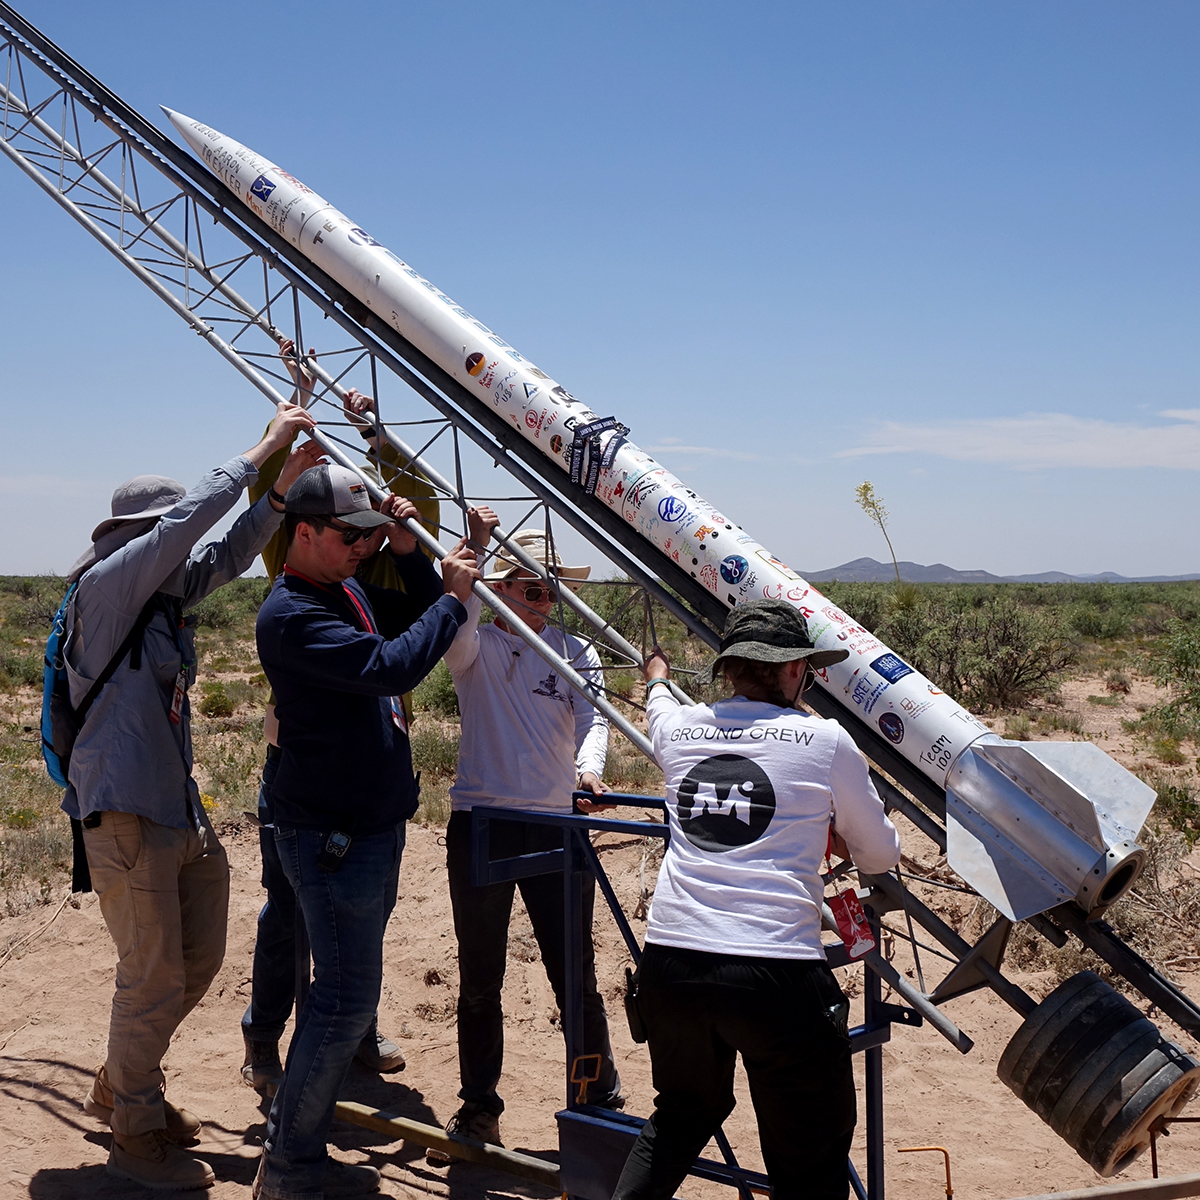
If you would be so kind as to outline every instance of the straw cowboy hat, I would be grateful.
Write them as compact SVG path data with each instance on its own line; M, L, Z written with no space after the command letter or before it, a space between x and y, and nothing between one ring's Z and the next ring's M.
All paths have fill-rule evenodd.
M549 556L545 534L535 529L523 529L509 536L508 541L518 546L530 556L547 568L551 577L576 591L590 574L590 566L564 566L556 551ZM507 581L525 567L503 550L497 552L492 564L493 569L483 576L486 582Z

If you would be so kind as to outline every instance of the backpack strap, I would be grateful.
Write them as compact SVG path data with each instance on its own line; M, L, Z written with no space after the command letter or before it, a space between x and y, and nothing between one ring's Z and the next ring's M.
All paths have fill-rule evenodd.
M140 612L132 628L85 696L75 711L78 725L82 727L88 711L125 656L131 653L131 669L137 670L141 669L142 646L145 631L159 605L159 596L156 592L147 601Z

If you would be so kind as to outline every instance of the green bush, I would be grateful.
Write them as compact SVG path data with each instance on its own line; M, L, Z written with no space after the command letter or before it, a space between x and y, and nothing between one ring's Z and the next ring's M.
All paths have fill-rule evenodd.
M199 707L202 714L208 717L227 718L233 716L236 706L221 682L203 684L202 688L204 695Z
M456 773L460 738L458 728L448 728L431 721L414 723L411 733L411 745L414 769L435 776L451 776Z
M214 592L188 611L194 616L198 627L211 629L236 631L240 636L254 638L254 626L258 611L270 590L271 582L264 578L244 578L235 580Z
M416 711L428 711L443 717L458 717L460 714L458 698L450 673L444 662L439 660L431 673L413 690L413 706Z
M1175 735L1196 737L1200 732L1200 619L1193 617L1189 619L1175 619L1170 622L1162 639L1146 659L1144 666L1159 685L1170 689L1170 699L1152 708L1147 715L1156 721L1164 729Z

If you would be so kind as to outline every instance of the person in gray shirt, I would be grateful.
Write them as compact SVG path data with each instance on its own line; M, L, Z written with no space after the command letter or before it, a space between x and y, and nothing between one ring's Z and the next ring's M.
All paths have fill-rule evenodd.
M78 707L136 626L142 628L88 710L71 753L63 809L81 823L90 876L118 956L107 1056L84 1103L85 1111L110 1124L114 1135L107 1172L149 1187L206 1187L215 1179L209 1166L179 1148L198 1140L200 1120L165 1100L161 1060L177 1027L205 993L224 957L229 887L229 865L200 801L192 769L188 688L195 678L196 658L187 610L247 569L283 520L282 492L321 455L312 441L291 454L277 487L239 517L224 538L196 549L196 542L230 511L267 457L315 422L300 406L280 404L274 421L259 445L209 472L190 490L163 476L136 476L114 492L111 517L95 528L92 544L67 577L78 584L65 624L65 656L72 705Z

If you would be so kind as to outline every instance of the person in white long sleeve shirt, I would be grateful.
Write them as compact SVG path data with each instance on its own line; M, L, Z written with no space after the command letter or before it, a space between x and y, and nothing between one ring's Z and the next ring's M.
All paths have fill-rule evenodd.
M845 1200L849 1187L847 1160L857 1116L847 1031L848 1004L826 961L820 939L823 887L819 869L832 833L836 849L869 874L887 871L899 860L899 838L869 778L867 763L841 725L796 709L810 672L846 658L846 650L815 650L802 613L784 601L755 600L732 610L710 677L722 669L734 695L710 705L682 706L671 696L667 663L659 650L647 660L648 720L655 755L665 774L670 838L655 891L639 973L637 1005L648 1034L657 1106L630 1154L615 1193L615 1200L670 1200L703 1147L734 1107L733 1074L737 1053L742 1055L758 1122L763 1156L775 1200Z
M462 1105L446 1126L448 1131L499 1145L499 1116L505 1106L497 1091L503 1060L503 1016L501 1002L510 914L515 889L520 889L559 1008L564 1008L564 918L561 874L547 874L477 888L471 885L471 809L478 804L553 813L570 813L575 787L601 796L607 789L601 781L607 751L608 723L601 713L500 620L480 627L481 602L473 595L466 603L468 615L445 658L459 698L462 732L456 780L450 791L452 812L447 831L447 861L459 960L458 1034ZM549 624L550 611L558 598L554 588L502 552L486 580L541 638L585 677L601 685L600 661L593 647ZM585 874L582 936L584 1053L601 1056L600 1077L589 1087L589 1101L611 1107L624 1104L609 1041L606 1012L596 985L591 929L595 879ZM561 831L553 826L498 820L491 825L491 856L497 859L561 847ZM567 585L582 583L591 568L563 566L537 530L522 530L511 538ZM498 519L489 508L468 511L470 538L479 551L486 546ZM582 800L579 808L591 812L604 805ZM430 1150L430 1162L449 1162L446 1156Z

